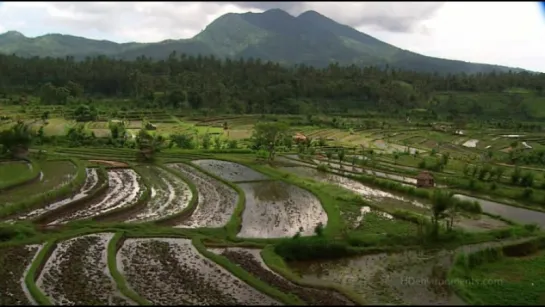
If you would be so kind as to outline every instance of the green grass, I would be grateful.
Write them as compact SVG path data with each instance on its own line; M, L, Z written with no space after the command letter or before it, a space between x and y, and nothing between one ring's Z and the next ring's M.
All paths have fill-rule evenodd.
M20 161L14 161L8 162L0 163L0 190L13 187L14 186L22 184L39 176L40 169L38 164L33 161L30 165L32 168L32 170L26 162Z
M40 251L37 256L32 263L30 268L27 274L24 278L25 283L35 301L40 305L46 305L48 306L53 305L50 300L38 287L35 282L39 275L39 270L45 263L50 255L54 249L56 245L55 241L48 241L43 247Z
M468 303L474 305L545 305L545 280L542 275L545 270L545 238L539 237L528 241L495 248L491 248L467 255L463 254L458 255L455 265L451 270L448 278L458 295Z
M356 223L361 214L360 209L363 206L356 204L344 204L340 215L347 224L350 223L355 226L353 228L354 233L373 234L380 234L415 235L417 226L413 223L406 221L387 217L375 210L364 214L360 222Z
M493 263L488 263L473 269L471 276L472 280L481 282L468 283L466 287L476 298L481 300L486 305L545 305L545 280L542 273L545 272L545 250L538 254L521 258L509 257ZM490 281L493 284L487 284L486 281Z
M6 203L12 201L10 205L0 206L0 217L4 217L31 209L49 204L79 190L85 182L86 177L85 166L82 162L73 158L68 160L46 161L41 164L41 168L44 174L43 179L14 189L0 195L0 204L3 200ZM70 182L66 178L67 174L71 175Z
M69 161L45 161L40 163L42 173L43 171L43 176L42 180L37 181L25 186L22 186L0 194L0 203L7 204L13 204L23 200L32 195L43 193L57 189L68 182L67 177L70 176L75 176L77 169L75 165Z

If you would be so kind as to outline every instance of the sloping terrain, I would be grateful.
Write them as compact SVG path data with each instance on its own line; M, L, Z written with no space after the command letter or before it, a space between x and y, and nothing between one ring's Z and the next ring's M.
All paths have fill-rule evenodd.
M273 9L262 13L226 14L216 19L203 31L190 39L170 40L154 43L127 43L121 44L103 40L93 40L69 35L49 34L31 39L16 31L10 31L0 35L0 52L28 57L35 56L45 56L58 57L73 56L77 59L82 59L86 56L103 55L124 59L134 59L142 55L156 59L165 59L175 51L177 54L198 55L237 59L241 57L246 58L258 58L265 61L272 61L284 64L303 64L322 67L334 62L344 65L356 64L365 66L370 65L382 66L387 64L393 67L430 72L455 73L464 72L468 73L487 72L494 70L506 70L510 68L492 65L479 64L429 57L398 48L352 28L338 23L314 11L309 11L295 17L279 9Z

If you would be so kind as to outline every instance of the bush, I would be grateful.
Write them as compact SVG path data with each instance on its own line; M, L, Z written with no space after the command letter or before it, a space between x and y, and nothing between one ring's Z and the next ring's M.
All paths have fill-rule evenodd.
M18 240L26 238L31 237L37 234L35 229L31 223L24 223L6 224L0 224L0 242L3 242L13 240Z
M286 260L290 261L318 259L333 259L348 256L352 254L352 249L345 241L328 239L324 237L293 237L295 238L285 239L275 245L275 252Z
M328 165L324 164L320 164L317 166L317 170L322 172L326 172L330 170L329 169Z

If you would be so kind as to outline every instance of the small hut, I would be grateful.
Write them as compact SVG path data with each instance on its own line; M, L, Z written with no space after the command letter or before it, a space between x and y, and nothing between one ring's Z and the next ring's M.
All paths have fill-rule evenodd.
M301 133L296 133L293 137L294 141L297 143L303 143L307 141L307 137L303 134Z
M423 171L416 177L417 183L417 187L422 188L434 187L435 186L434 179L433 175L429 172L427 171Z

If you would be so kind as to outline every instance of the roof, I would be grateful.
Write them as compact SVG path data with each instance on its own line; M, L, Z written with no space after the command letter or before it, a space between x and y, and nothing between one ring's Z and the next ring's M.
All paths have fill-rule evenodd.
M433 175L429 172L428 171L424 171L420 173L416 178L417 179L423 180L434 179Z
M293 138L298 139L307 139L307 137L301 133L296 133L293 137Z

